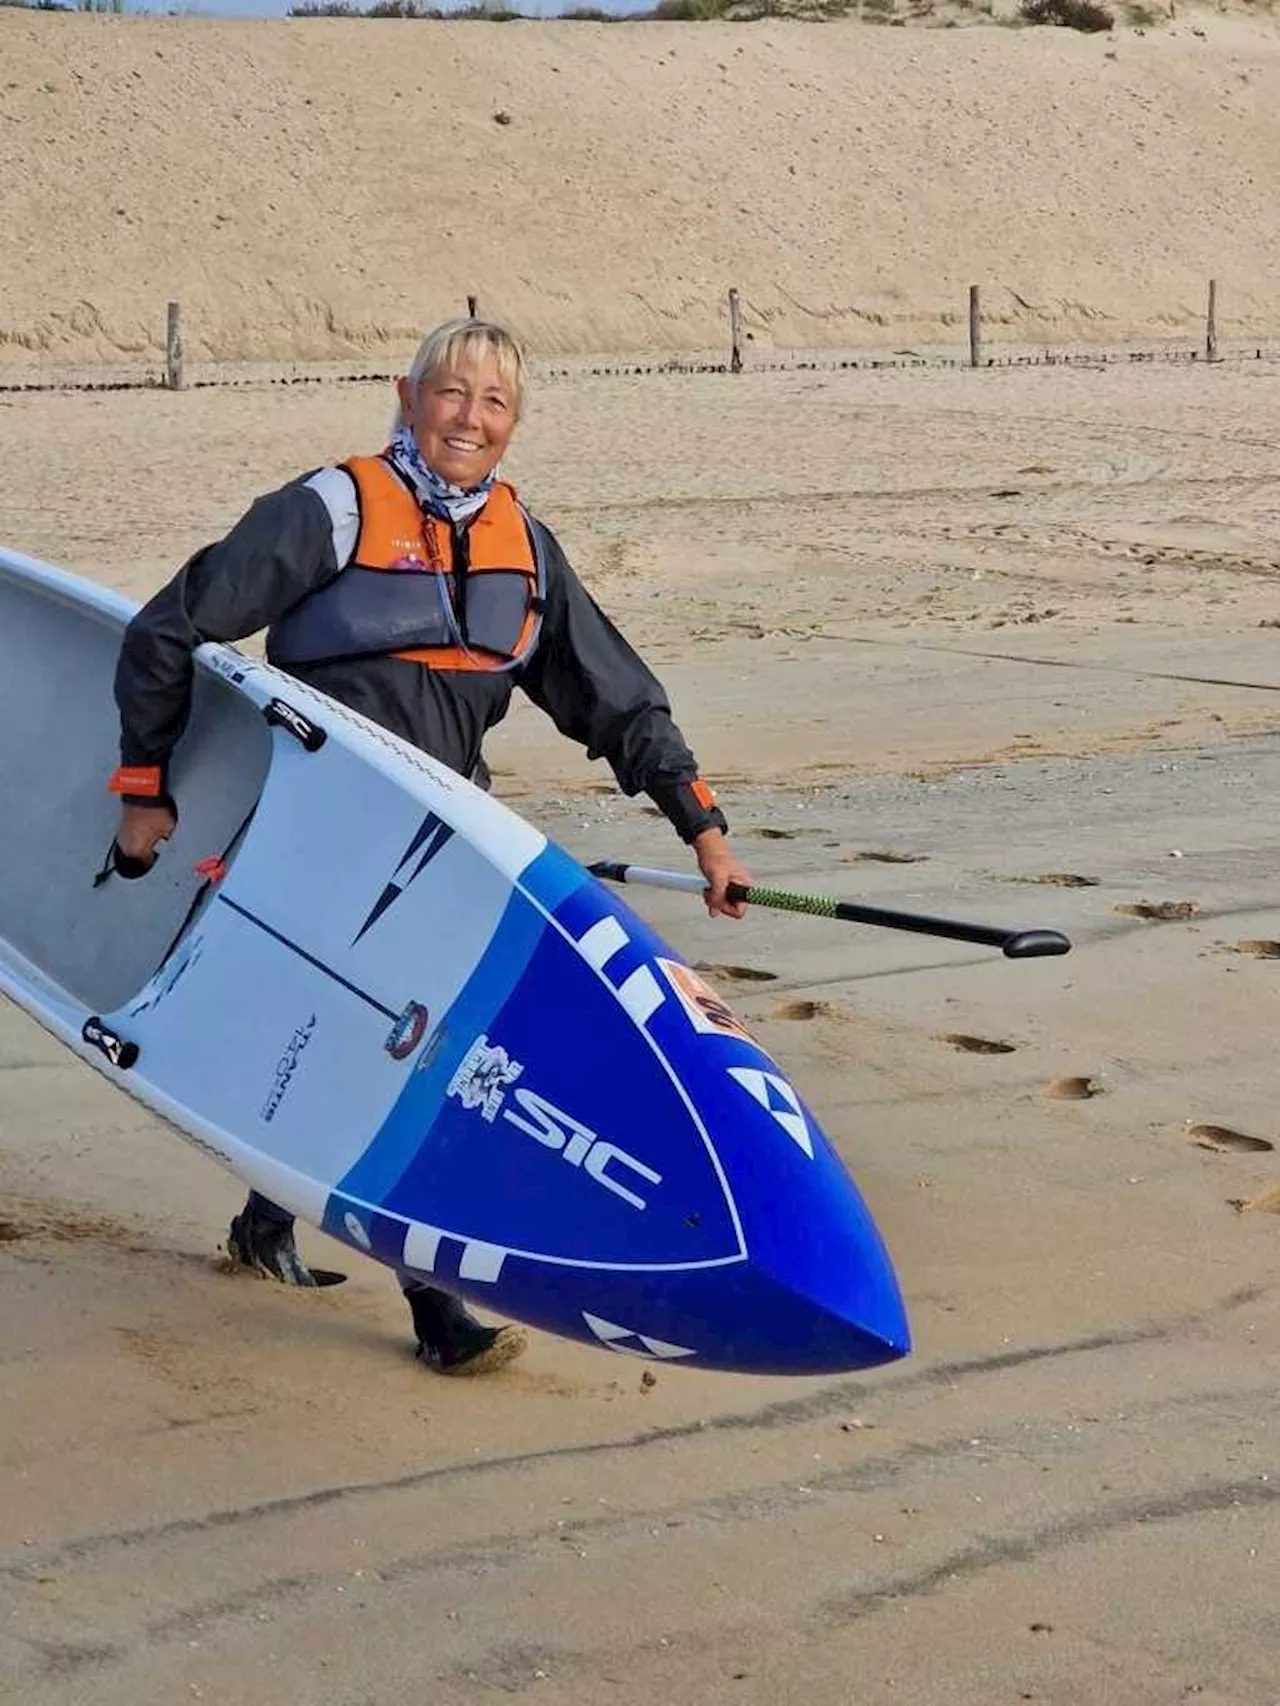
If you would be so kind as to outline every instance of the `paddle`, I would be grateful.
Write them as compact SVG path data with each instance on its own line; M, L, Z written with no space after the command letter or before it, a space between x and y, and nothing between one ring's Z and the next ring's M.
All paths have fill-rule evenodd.
M1005 956L1016 959L1066 954L1071 948L1069 939L1057 931L1042 929L1012 930L839 901L831 898L755 885L729 884L728 898L764 907L999 947ZM592 875L604 880L704 893L707 885L700 875L671 872L606 860L587 866Z

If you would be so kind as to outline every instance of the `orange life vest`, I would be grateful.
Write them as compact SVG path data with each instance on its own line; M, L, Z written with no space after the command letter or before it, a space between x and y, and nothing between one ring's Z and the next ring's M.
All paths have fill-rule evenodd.
M545 595L545 565L538 533L510 485L495 484L482 510L457 533L449 522L423 512L413 491L381 456L354 458L343 464L357 486L360 526L352 561L330 584L305 598L273 626L268 635L268 658L282 664L389 654L443 670L474 672L510 669L526 660L536 645Z

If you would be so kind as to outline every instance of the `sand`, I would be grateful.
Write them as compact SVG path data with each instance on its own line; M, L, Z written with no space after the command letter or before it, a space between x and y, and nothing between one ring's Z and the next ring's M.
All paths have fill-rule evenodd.
M352 1270L341 1290L308 1298L217 1271L236 1184L9 1009L0 1017L0 1366L5 1424L0 1440L0 1656L24 1701L479 1702L528 1693L567 1702L1095 1702L1275 1702L1277 1155L1194 1136L1206 1124L1273 1142L1277 825L1277 517L1280 369L1264 362L1183 369L581 380L537 392L510 468L607 606L657 663L760 877L926 910L1068 930L1070 958L1014 965L977 949L757 912L742 925L712 924L678 896L640 896L642 907L693 959L703 959L800 1084L855 1171L895 1253L918 1340L911 1362L855 1380L788 1383L663 1370L648 1389L636 1364L539 1336L524 1363L485 1384L446 1384L412 1363L400 1303L384 1273L308 1234L311 1258ZM257 488L323 457L377 443L386 398L368 386L29 397L0 401L8 468L0 537L140 595L229 522ZM523 707L493 742L499 790L578 852L680 863L670 831ZM1157 923L1115 909L1187 901L1189 917Z
M690 959L701 960L793 1076L854 1171L897 1259L917 1340L910 1361L856 1379L783 1383L662 1368L650 1387L637 1363L537 1335L523 1362L487 1382L446 1383L413 1363L402 1304L385 1272L305 1231L305 1253L352 1276L341 1289L304 1297L218 1268L237 1184L7 1006L0 1014L0 1694L36 1706L164 1706L199 1699L277 1706L480 1706L518 1696L570 1706L986 1706L1030 1700L1061 1706L1276 1706L1280 1171L1275 1091L1280 760L1280 362L1234 359L1217 366L560 379L536 385L509 469L606 607L654 662L760 878L920 910L1066 930L1070 957L1014 965L980 949L757 911L736 927L671 894L632 897ZM143 597L274 481L380 441L390 394L373 385L0 396L0 540ZM492 742L498 791L579 854L681 863L671 831L524 705ZM1023 35L864 31L860 77L901 56L1053 55ZM104 354L152 272L135 255L115 271L94 237L104 334L53 338L47 357ZM5 263L4 319L30 328L62 301L65 244L42 238L38 261ZM54 82L75 39L118 51L116 23L0 16L0 55L34 40ZM1173 102L1223 71L1212 18L1206 36L1124 38L1117 54L1163 55ZM315 54L319 35L207 26L257 103L273 56ZM827 75L847 32L766 27L724 39ZM1268 222L1208 198L1219 250L1237 269L1274 239ZM606 204L603 242L562 241L583 275L609 278L627 221ZM1176 245L1153 192L1134 254L1167 257ZM803 135L847 122L809 89L793 91ZM1114 239L1115 207L1073 243L1081 268ZM630 68L611 58L590 101L625 100ZM678 34L673 72L713 51L713 35ZM717 275L719 254L691 228L683 263ZM1078 77L1107 44L1055 39ZM108 166L88 141L67 195ZM541 37L529 31L523 89L540 88ZM191 99L191 176L211 114ZM637 161L657 194L685 195L687 184ZM327 37L376 54L376 29ZM116 168L125 199L147 194L135 169ZM188 26L144 24L167 52ZM990 80L967 73L972 104L993 98ZM542 297L550 249L528 255Z
M48 16L0 8L0 228L8 238L0 281L0 363L155 360L163 351L166 299L181 300L192 361L344 356L403 350L473 293L545 352L720 349L727 335L726 291L739 287L753 348L955 342L962 330L970 284L982 285L988 341L1183 335L1199 328L1210 276L1219 277L1222 336L1280 332L1280 258L1273 207L1280 166L1280 29L1258 5L1233 14L1178 6L1175 18L1106 35L996 26L896 29L865 25L451 24L333 20L255 21ZM935 0L937 21L973 19L953 0Z

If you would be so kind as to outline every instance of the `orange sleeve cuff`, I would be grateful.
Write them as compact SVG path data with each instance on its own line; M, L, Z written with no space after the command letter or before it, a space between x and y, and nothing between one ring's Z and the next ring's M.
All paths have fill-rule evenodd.
M134 795L159 800L164 794L163 772L161 766L119 766L107 783L108 792L119 795Z

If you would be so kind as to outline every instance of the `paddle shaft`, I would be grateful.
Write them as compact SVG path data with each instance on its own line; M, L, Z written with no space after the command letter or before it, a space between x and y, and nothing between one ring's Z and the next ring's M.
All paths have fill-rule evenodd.
M1007 958L1023 958L1065 954L1070 948L1070 940L1058 932L1044 929L1013 930L868 906L754 884L749 886L732 883L727 892L730 899L780 910L999 947ZM615 861L600 861L588 867L592 874L604 880L680 890L702 894L708 886L700 875L658 870Z

